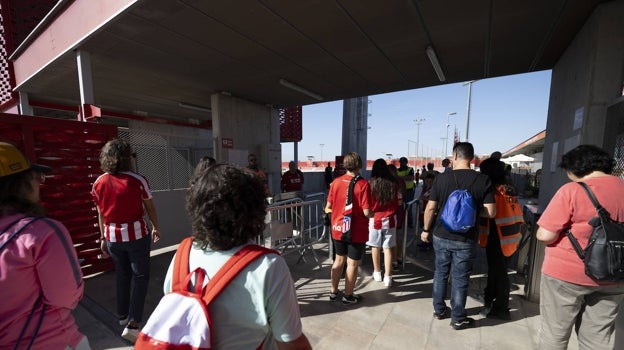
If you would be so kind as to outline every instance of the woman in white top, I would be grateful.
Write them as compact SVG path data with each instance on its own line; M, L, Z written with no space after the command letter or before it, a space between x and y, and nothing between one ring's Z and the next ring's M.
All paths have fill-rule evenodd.
M277 254L269 253L255 260L240 272L209 306L209 312L214 321L213 339L214 349L254 349L261 345L265 349L312 349L302 330L299 308L293 282L286 261ZM190 271L201 266L210 279L228 259L243 246L252 243L254 239L263 233L265 225L266 203L262 179L253 172L228 165L219 164L210 167L196 176L187 196L187 209L191 222L194 240L189 259ZM165 293L171 292L171 287L173 259L165 278L164 289Z

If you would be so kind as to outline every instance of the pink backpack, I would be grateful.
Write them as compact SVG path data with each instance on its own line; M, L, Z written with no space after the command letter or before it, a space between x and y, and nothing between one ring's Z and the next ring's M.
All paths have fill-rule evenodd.
M256 245L246 245L233 255L218 271L206 286L195 292L188 290L192 276L197 275L196 289L202 287L206 275L205 271L199 267L193 271L189 272L189 257L193 239L189 237L182 241L177 251L173 267L172 292L167 294L163 297L139 334L134 349L139 350L153 349L182 350L196 350L211 349L213 343L211 330L214 329L208 306L229 283L250 263L264 254L278 252Z

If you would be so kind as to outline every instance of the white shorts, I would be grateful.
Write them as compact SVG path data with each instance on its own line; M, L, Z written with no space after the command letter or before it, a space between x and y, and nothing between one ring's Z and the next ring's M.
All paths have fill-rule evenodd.
M392 248L396 246L396 228L382 229L375 229L369 226L369 240L365 243L369 246L374 247L388 248Z

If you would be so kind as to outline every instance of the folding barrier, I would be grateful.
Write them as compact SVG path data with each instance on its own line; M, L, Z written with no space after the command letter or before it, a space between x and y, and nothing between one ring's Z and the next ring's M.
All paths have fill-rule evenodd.
M315 251L313 245L324 240L327 235L326 230L323 224L325 199L323 194L313 194L305 197L307 199L295 198L277 202L270 204L267 209L267 216L266 220L267 226L263 235L259 240L259 244L281 251L282 255L287 255L295 252L299 252L299 258L296 262L305 261L305 252L311 252L316 263L320 269L321 264ZM307 198L320 198L310 200Z

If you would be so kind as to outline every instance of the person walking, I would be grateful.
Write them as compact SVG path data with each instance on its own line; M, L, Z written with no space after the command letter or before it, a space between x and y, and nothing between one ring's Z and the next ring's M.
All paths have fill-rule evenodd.
M339 293L338 287L345 265L346 267L344 293L341 299L343 304L354 304L360 301L360 296L353 294L359 265L365 250L365 243L368 238L368 229L369 219L373 217L370 187L367 181L359 176L362 166L362 158L355 152L350 152L344 156L344 166L347 173L335 179L331 184L325 209L325 213L331 213L331 232L336 256L331 269L331 288L329 297L330 301L338 301Z
M97 208L100 232L101 248L104 256L110 255L115 265L116 282L117 310L120 325L125 326L121 337L135 343L141 323L150 275L150 255L152 238L155 244L160 238L158 219L147 180L142 176L132 171L132 163L133 155L130 144L126 140L115 139L106 143L100 152L100 166L105 173L97 178L93 185L91 194ZM146 212L152 225L151 234L144 219Z
M215 321L211 330L213 349L311 349L308 339L303 332L294 284L285 260L278 253L269 253L248 264L208 306L210 315ZM191 223L193 241L188 262L190 272L201 267L208 277L213 277L226 261L263 233L267 204L262 180L250 171L219 163L198 176L187 197L186 207ZM166 273L163 289L166 294L172 291L174 256ZM194 289L196 281L190 281ZM206 278L204 285L209 284Z
M468 317L465 308L470 274L472 270L473 261L476 255L476 246L478 231L476 226L471 228L465 233L449 231L435 214L438 210L442 211L450 194L457 189L467 189L473 198L480 217L493 218L496 213L496 208L491 183L488 177L470 169L470 163L474 157L474 149L472 144L467 142L459 142L453 146L453 170L436 175L424 214L424 226L421 236L422 241L426 243L432 240L435 254L435 266L433 288L433 297L434 319L452 318L450 324L455 331L474 326L474 319ZM452 266L453 270L451 285L451 308L447 307L445 300L449 274Z
M18 149L9 143L0 142L0 294L2 298L0 305L0 349L67 349L86 350L90 349L87 337L81 334L71 313L83 296L84 286L83 277L68 229L61 222L45 217L40 201L40 185L45 182L46 175L53 170L49 167L30 163Z
M369 238L366 244L371 247L371 251L374 269L373 274L373 279L378 282L382 282L381 265L381 251L383 248L385 272L383 278L384 285L387 287L392 287L392 265L394 261L394 256L393 251L396 245L396 233L397 217L396 212L399 206L402 205L402 195L399 189L399 180L391 173L385 160L379 158L373 164L369 184L371 189L372 209L374 213L374 217L369 221Z
M614 349L615 337L614 333L616 316L624 298L624 283L598 282L586 275L583 261L579 257L565 233L568 229L579 242L581 247L586 247L593 228L589 222L598 215L588 195L579 183L586 183L604 209L610 214L611 219L617 222L624 222L624 207L621 202L624 197L624 180L612 174L615 164L613 157L599 147L592 145L580 145L564 154L559 165L566 173L571 182L560 187L554 195L537 222L539 226L536 235L537 239L546 245L540 284L540 322L538 348L542 350L567 349L572 329L576 331L579 349Z

